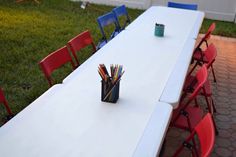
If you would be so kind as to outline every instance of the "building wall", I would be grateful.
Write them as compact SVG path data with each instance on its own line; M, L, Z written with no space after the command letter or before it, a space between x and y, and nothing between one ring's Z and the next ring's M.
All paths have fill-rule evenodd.
M236 0L199 0L199 9L205 11L207 17L211 19L216 19L228 21L233 21L235 20L236 10Z
M233 21L235 20L236 10L236 0L172 0L170 1L176 2L189 3L193 3L198 4L198 9L205 12L207 18L221 20L229 21ZM152 5L167 5L168 1L169 0L150 0L152 1Z
M187 3L194 3L198 4L198 9L205 12L206 17L212 19L222 20L227 21L232 21L236 22L235 15L236 17L236 0L81 0L83 1L87 1L93 3L111 5L115 6L119 5L124 4L128 7L134 8L145 9L146 9L153 5L159 5L166 6L168 2L169 1ZM80 1L78 0L73 0L76 1Z

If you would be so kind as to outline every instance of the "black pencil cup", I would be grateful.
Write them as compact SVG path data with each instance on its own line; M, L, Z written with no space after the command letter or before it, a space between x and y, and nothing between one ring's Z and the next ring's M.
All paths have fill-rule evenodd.
M101 82L102 83L101 96L101 101L105 102L116 103L119 98L119 88L120 80L118 81L114 84L110 81L105 82L103 79Z

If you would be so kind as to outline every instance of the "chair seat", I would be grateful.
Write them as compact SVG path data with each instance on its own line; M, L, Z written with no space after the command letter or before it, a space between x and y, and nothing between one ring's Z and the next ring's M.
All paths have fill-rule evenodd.
M115 36L119 34L120 32L121 31L116 31L115 34Z
M106 42L108 41L102 40L104 41L100 41L96 48L97 50L101 48L108 43ZM119 33L120 32L116 31L112 33L110 40L115 37L115 36L119 34Z
M181 156L180 153L182 152L184 148L188 148L189 151L191 151L191 155L188 156L197 156L206 157L210 156L214 146L215 138L214 121L213 123L212 115L209 113L207 113L194 128L184 141L180 146L175 152L173 156L172 154L173 157ZM189 146L193 145L193 147L189 147ZM191 145L187 145L190 144L192 144Z
M174 121L175 119L178 115L180 111L182 105L180 105L180 107L178 109L174 110L172 119L171 121L173 126L181 129L187 130L191 129L191 130L199 123L202 118L204 114L203 115L203 110L199 107L193 107L193 105L186 107L185 110L189 115L190 122L191 126L191 127L190 129L187 122L187 118L183 115L180 115L176 121Z
M110 41L112 39L120 33L120 29L119 31L115 31L111 34Z
M185 81L183 89L184 92L192 93L192 92L194 88L195 87L191 87L193 86L191 85L195 78L194 76L190 75L190 77L189 75ZM190 86L191 89L189 89Z
M193 81L195 77L190 75L186 80L185 82L184 89L183 90L188 93L192 93L192 90L187 88L191 85L191 84ZM200 94L202 95L206 95L208 97L212 95L212 92L210 82L211 81L207 80L204 86L205 87L206 93L204 94L202 90ZM192 87L193 89L195 88L193 87Z
M205 88L206 92L205 95L208 97L212 95L212 92L210 82L208 79L205 84ZM201 95L204 95L203 91L202 93L201 91Z
M202 54L203 56L203 61L204 63L208 63L208 60L206 58L204 54L205 53L199 50L196 50L193 55L194 60L201 61L202 61Z

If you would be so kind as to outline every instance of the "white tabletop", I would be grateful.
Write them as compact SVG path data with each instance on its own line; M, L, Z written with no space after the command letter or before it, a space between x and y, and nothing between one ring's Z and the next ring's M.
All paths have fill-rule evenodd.
M161 150L165 135L168 129L169 124L171 117L170 115L172 114L172 106L168 104L159 102L156 106L156 107L145 129L142 137L138 144L133 156L136 157L156 157L157 153L158 155L160 151Z
M47 99L37 100L10 121L0 129L0 156L9 157L43 157L47 156L54 157L75 157L79 156L88 157L124 157L139 156L152 157L159 152L172 112L172 105L158 101L163 97L168 101L175 102L179 94L169 92L170 77L176 74L175 68L184 52L190 49L187 43L191 44L194 37L193 28L199 18L196 17L201 12L190 12L191 16L187 16L188 12L178 14L177 10L170 8L156 7L152 7L131 24L126 30L122 32L91 57L64 80L62 86L53 94L48 94ZM97 68L99 63L103 63L108 66L111 64L119 64L124 66L125 73L120 83L120 98L116 104L105 103L100 101L101 91L101 83ZM159 38L154 36L154 32L155 16L164 19L166 27L165 37ZM186 24L184 29L179 30L181 21L173 22L173 16ZM162 92L171 94L171 97L164 97ZM172 10L178 15L171 14ZM137 24L142 20L144 24ZM163 13L161 16L156 13ZM179 91L180 86L175 90Z
M142 38L147 43L151 43L147 46L154 45L157 52L162 53L170 53L169 59L165 60L166 62L170 62L174 63L171 74L169 77L164 90L159 100L162 102L170 103L174 108L177 108L181 93L184 83L187 72L192 56L194 48L195 42L202 24L204 17L204 13L200 11L187 10L183 9L171 8L156 6L150 8L129 25L126 30L135 34L137 38ZM154 27L155 23L164 24L165 26L165 31L164 38L159 38L159 43L150 42L151 38L150 36L154 34ZM164 63L166 64L161 64L164 69L168 63Z
M204 13L200 11L172 8L157 6L152 6L146 11L142 14L129 25L126 28L126 30L134 31L139 34L143 36L144 34L144 36L151 33L154 34L154 29L155 23L164 24L165 26L165 38L169 38L176 37L174 42L176 43L174 44L179 44L179 43L183 44L185 39L192 39L192 38L196 39L198 35L204 16Z
M192 54L194 49L195 40L193 39L187 41L184 49L180 55L170 76L163 92L160 99L161 102L166 102L170 103L173 107L174 109L178 107L178 103L181 95L179 94L183 91L182 90L185 80L188 70L189 65L192 58Z
M157 93L157 95L161 94L158 99L162 102L170 103L175 108L177 108L183 86L195 44L195 40L200 29L204 16L204 12L181 9L153 6L143 13L126 28L119 37L114 39L102 50L97 52L100 54L108 52L112 57L108 60L109 57L104 54L103 61L101 58L101 63L105 62L108 66L111 63L115 63L124 64L124 68L129 68L129 65L134 66L140 69L139 73L146 68L145 77L143 80L147 82L154 79L156 82L148 86L153 87L153 92ZM165 34L163 38L157 37L154 36L154 29L155 23L165 24ZM78 70L67 77L63 82L65 83L74 78L76 78L77 73L84 69L87 71L87 63ZM133 78L130 78L130 81L125 81L128 83L132 82L136 84ZM132 75L137 78L138 73ZM160 74L155 76L154 73ZM137 70L136 69L131 71L133 72ZM125 58L122 56L128 56ZM94 58L91 58L92 61Z
M141 127L139 119L145 115L145 105L135 110L132 105L124 108L118 104L98 104L101 106L95 106L92 110L90 105L86 108L90 111L88 112L85 111L82 106L77 104L77 108L73 105L69 103L63 105L68 105L68 108L59 104L48 103L40 107L36 107L35 104L31 104L31 109L24 110L0 129L0 156L9 157L43 157L47 156L54 157L76 157L80 156L87 157L110 157L121 156L125 157L136 156L140 156L140 154L147 154L144 156L154 156L158 152L169 121L169 117L171 116L172 108L170 105L162 103L157 103L151 115L146 122L149 127L152 126L152 129L145 129L145 125ZM142 143L146 144L145 146L136 148L134 145L129 145L134 139L137 144ZM143 138L137 138L137 129L144 133L141 137ZM121 113L122 108L126 112ZM140 152L133 155L136 151Z

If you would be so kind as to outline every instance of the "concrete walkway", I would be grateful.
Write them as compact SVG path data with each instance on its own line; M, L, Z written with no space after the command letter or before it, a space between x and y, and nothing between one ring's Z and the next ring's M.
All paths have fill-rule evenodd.
M236 157L236 39L216 36L212 36L210 42L214 43L217 48L218 52L216 60L214 64L217 79L217 83L213 83L212 73L209 74L209 78L211 81L213 91L214 99L216 106L217 112L215 115L216 124L219 131L219 135L216 138L214 150L211 156L214 157ZM188 134L184 131L174 128L170 128L167 134L166 139L166 147L164 155L165 157L172 156L175 151L180 145ZM191 156L189 151L184 151L179 157ZM204 105L205 101L201 98L200 102Z

